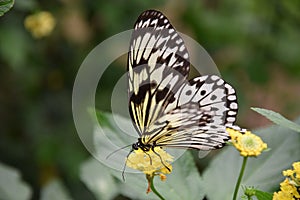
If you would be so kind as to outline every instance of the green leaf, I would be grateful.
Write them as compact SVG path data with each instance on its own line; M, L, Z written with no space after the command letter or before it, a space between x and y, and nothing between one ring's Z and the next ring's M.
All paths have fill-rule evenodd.
M132 199L146 200L149 199L158 199L155 194L151 193L146 194L146 190L148 186L148 183L146 178L144 174L140 173L125 173L125 183L122 179L121 172L119 171L113 171L112 173L120 182L119 186L121 194ZM167 200L167 198L156 183L156 179L155 181L155 186L159 193L165 197Z
M10 10L13 6L14 2L14 0L0 0L0 16L5 15L3 14Z
M95 128L94 137L95 148L97 153L98 154L94 156L99 160L98 167L94 167L99 171L87 170L82 174L90 173L90 177L104 177L103 180L110 180L107 174L111 173L115 178L119 180L116 185L111 184L111 188L120 188L119 192L125 196L135 199L158 199L153 193L146 194L148 183L144 174L138 171L128 168L125 171L125 181L124 183L121 175L125 163L125 159L128 153L131 149L131 144L137 141L137 134L130 120L118 115L113 115L108 113L96 112L101 126ZM157 177L155 177L154 181L156 189L167 199L179 200L184 199L198 200L204 197L203 183L201 179L192 157L188 152L173 163L173 170L164 183ZM126 150L119 151L107 158L106 157L115 150L126 145L130 145ZM110 167L100 167L100 162ZM176 151L170 153L176 157ZM94 192L99 199L100 195L96 192ZM92 188L94 183L88 188Z
M166 199L187 199L196 200L203 199L205 194L204 191L204 183L200 176L196 167L192 156L190 152L186 152L177 160L173 164L173 172L169 175L167 180L165 183L160 181L156 186L162 190L161 193L165 195Z
M95 125L94 136L94 144L96 152L94 156L100 161L113 168L122 171L124 166L125 160L126 157L131 148L131 144L137 141L137 134L130 120L118 115L113 115L110 113L106 113L97 111L97 115L99 122L99 126ZM120 150L113 154L112 154L110 158L106 157L116 150ZM122 150L120 149L127 146L129 147Z
M17 170L0 163L0 189L1 199L12 200L25 200L30 199L31 195L31 190L29 186L21 180L21 176L19 172Z
M254 189L255 191L255 196L256 196L258 200L272 200L273 196L273 194L266 192Z
M155 177L154 180L155 187L158 191L165 199L180 200L184 199L195 200L203 199L205 194L204 193L203 182L201 179L192 157L190 153L186 152L185 154L173 163L173 170L171 174L167 175L167 181L160 181L159 177ZM123 195L129 197L133 199L139 199L143 200L152 199L159 199L152 193L146 194L146 190L148 185L145 175L141 173L136 174L132 174L128 173L126 176L126 182L122 183L121 192ZM122 180L120 172L118 172L113 174L121 181Z
M30 49L32 46L24 33L23 29L23 25L24 24L19 21L11 23L1 24L0 33L1 37L0 38L0 52L1 56L3 56L4 61L15 70L19 71L20 72L23 70L29 70L28 67L26 69L26 65Z
M264 152L256 158L249 158L241 184L244 186L257 186L261 190L271 192L273 192L273 188L278 188L280 183L284 178L282 175L282 170L289 169L292 163L299 160L300 150L300 135L289 129L279 126L273 126L268 128L255 131L253 132L261 137L271 150L267 152ZM208 198L213 200L216 199L231 199L241 166L243 158L240 156L238 151L232 146L227 146L210 163L208 168L204 172L203 177L205 185L205 190ZM242 189L240 189L238 197L242 195ZM300 123L300 117L296 122Z
M42 188L41 195L41 200L50 200L54 199L65 200L70 200L72 199L68 193L66 189L63 185L60 180L56 179L50 181L46 186Z
M90 158L90 159L86 161L81 165L80 172L80 177L81 179L85 184L93 193L98 200L106 200L113 199L119 192L117 184L110 172L110 169L102 164L94 158Z
M297 124L287 119L280 114L270 110L259 108L250 108L253 110L264 116L273 122L284 127L286 127L298 132L300 132L300 125Z

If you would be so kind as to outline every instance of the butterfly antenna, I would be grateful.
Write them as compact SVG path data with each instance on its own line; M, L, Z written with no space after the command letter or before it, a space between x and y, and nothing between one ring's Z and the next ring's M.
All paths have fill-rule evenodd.
M122 178L125 183L125 171L127 163L128 158L130 154L135 150L131 149L129 153L127 154L125 163L124 164L122 172Z
M116 150L115 150L108 155L106 156L106 160L107 159L115 153L130 146L132 145L127 145L125 146L120 148Z

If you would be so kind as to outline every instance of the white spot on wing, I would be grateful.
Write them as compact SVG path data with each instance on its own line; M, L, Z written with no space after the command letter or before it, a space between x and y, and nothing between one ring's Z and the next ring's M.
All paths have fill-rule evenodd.
M140 35L139 37L136 38L135 42L134 55L135 53L134 57L137 58L138 47L139 47L141 40L142 39Z
M178 39L177 41L176 39L176 44L179 44L183 42L182 39Z
M238 107L237 103L233 102L231 103L230 104L230 108L233 109L238 109Z
M181 50L181 52L185 50L185 46L182 44L179 50L180 52Z
M183 56L184 59L188 59L188 53L185 53Z
M158 19L156 19L152 21L151 24L152 25L157 25Z
M220 79L217 81L217 85L219 85L219 86L224 84L224 80Z
M229 117L228 116L227 121L232 123L235 122L235 117Z
M147 27L149 26L150 20L149 18L148 20L143 23L142 28Z
M230 95L226 98L228 98L228 100L232 101L236 100L236 96L234 95Z

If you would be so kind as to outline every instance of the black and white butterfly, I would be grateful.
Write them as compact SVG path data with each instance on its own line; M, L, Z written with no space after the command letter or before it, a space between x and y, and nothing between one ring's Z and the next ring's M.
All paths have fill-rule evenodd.
M146 152L150 150L154 150L154 147L170 147L203 150L210 150L220 148L230 139L225 127L233 126L236 119L238 107L236 93L232 86L216 75L206 75L187 80L190 68L189 55L183 40L170 23L168 19L160 12L155 10L147 10L139 16L134 26L128 56L128 76L129 86L128 90L129 100L129 112L135 128L139 135L138 141L131 146L133 150L141 149Z

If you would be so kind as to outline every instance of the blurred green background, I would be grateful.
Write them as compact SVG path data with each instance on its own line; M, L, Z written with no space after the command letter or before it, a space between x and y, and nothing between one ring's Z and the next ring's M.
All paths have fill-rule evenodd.
M231 83L237 90L240 107L238 124L251 129L269 125L269 121L250 110L250 106L267 108L279 112L288 118L295 119L300 113L300 2L296 0L286 1L238 1L228 0L182 1L134 0L130 1L70 0L48 1L27 0L16 2L13 8L0 19L0 161L19 170L23 178L33 189L33 199L39 199L41 187L54 177L60 177L74 199L95 199L79 178L79 164L90 155L80 141L73 122L71 103L73 83L78 69L86 56L93 48L107 38L122 31L131 29L138 15L145 10L154 8L163 12L170 20L177 30L190 36L199 42L209 53L217 65L224 79ZM24 21L27 16L43 10L51 12L56 21L56 26L49 36L42 38L34 38L24 26ZM127 63L123 62L115 62L102 83L105 90L97 98L98 109L109 111L111 90L118 79L125 71Z

